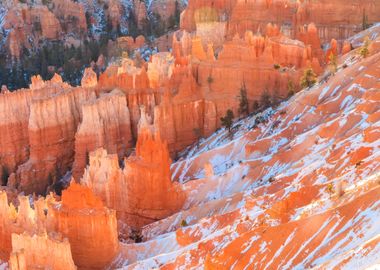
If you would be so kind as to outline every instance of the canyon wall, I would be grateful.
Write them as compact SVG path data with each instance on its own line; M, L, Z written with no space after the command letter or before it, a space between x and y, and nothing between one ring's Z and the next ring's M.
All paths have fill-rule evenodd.
M69 241L66 239L61 239L53 236L49 236L45 233L31 236L26 233L20 235L14 234L12 236L12 253L9 262L10 269L15 270L23 270L34 269L43 266L49 269L56 270L76 270L77 268L74 263L72 258Z
M133 140L131 132L130 114L127 105L127 101L124 93L116 89L110 93L101 95L99 99L94 100L84 104L81 109L83 118L75 135L75 155L73 167L73 175L76 179L80 179L83 174L83 170L88 163L89 153L100 147L104 148L111 154L117 154L120 160L126 155L127 150L133 146Z
M291 38L295 38L300 30L306 25L313 22L317 25L319 35L323 43L329 42L333 37L341 42L361 30L364 16L368 24L374 23L380 20L380 6L376 5L374 1L368 1L358 2L354 0L345 1L343 0L333 1L322 0L312 1L266 0L254 0L228 1L222 0L214 1L190 0L187 8L182 15L181 20L181 28L191 32L196 30L196 24L200 22L209 22L207 23L228 21L228 36L231 40L236 33L243 35L246 31L261 32L266 35L265 27L268 22L274 23L280 26L281 30Z
M172 183L171 179L170 166L171 162L167 145L161 138L158 133L154 134L147 122L145 115L140 122L138 140L136 146L136 153L124 161L124 169L120 168L117 156L108 154L104 149L100 149L90 154L90 163L86 170L82 179L81 183L93 190L94 193L98 195L107 206L117 211L118 219L134 229L168 216L178 210L182 205L184 201L184 195L178 183Z
M49 195L46 199L42 198L34 201L32 206L29 197L19 195L17 201L19 205L16 209L12 204L8 204L8 195L4 192L0 192L0 215L1 219L0 234L0 259L5 260L10 257L10 265L16 269L29 269L33 266L43 265L52 267L52 269L76 269L75 265L81 268L102 269L109 264L116 254L119 248L116 215L115 211L105 208L100 199L94 196L90 189L79 185L72 181L68 189L63 192L61 202Z
M18 168L15 177L11 185L28 193L33 193L44 194L47 187L51 185L58 179L64 175L72 166L74 155L74 150L75 134L82 117L80 109L83 103L91 99L95 98L95 93L91 90L87 88L63 89L63 91L60 95L36 99L31 105L29 122L28 126L30 154L29 160Z

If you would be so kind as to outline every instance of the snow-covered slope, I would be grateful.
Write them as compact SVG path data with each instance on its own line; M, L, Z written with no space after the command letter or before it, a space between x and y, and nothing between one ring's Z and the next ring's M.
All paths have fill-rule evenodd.
M311 269L364 269L380 265L380 81L380 38L369 47L373 55L365 59L360 58L355 50L340 59L338 73L326 81L299 93L275 109L269 109L258 116L252 116L235 123L233 139L222 129L187 152L186 156L172 166L173 178L183 183L188 195L188 199L182 211L170 217L145 227L143 231L146 242L138 244L123 244L122 250L112 267L126 269ZM375 27L371 29L372 38L379 29Z

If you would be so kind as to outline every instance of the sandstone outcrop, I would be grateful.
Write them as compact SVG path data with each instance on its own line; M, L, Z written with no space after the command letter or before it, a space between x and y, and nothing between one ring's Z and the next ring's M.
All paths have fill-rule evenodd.
M107 206L117 211L118 219L127 225L133 228L137 228L168 216L182 207L185 198L182 190L178 183L171 182L170 164L171 162L166 143L162 141L158 133L153 134L151 128L146 121L144 116L140 123L138 139L135 154L124 161L124 169L120 169L117 155L108 155L104 149L100 149L90 154L90 163L86 170L82 179L81 183L93 190L94 193L98 195Z
M40 41L45 39L50 40L57 40L61 38L62 34L76 33L78 34L82 31L86 31L87 27L85 13L83 5L72 1L54 0L48 6L41 3L34 3L30 5L22 4L16 1L12 4L8 5L8 9L4 20L3 31L10 31L6 41L11 55L16 58L20 58L23 47L27 48L38 47Z
M237 1L238 0L219 0L210 2L205 0L190 0L187 7L181 16L181 28L190 32L196 31L196 24L199 23L222 21L228 20Z
M10 269L15 270L21 270L34 269L43 265L46 268L54 270L76 270L77 268L74 263L72 258L69 241L66 239L61 239L56 236L48 236L46 232L39 235L30 236L27 232L20 235L14 234L12 236L12 253L9 261L10 263Z
M98 99L90 101L82 105L82 120L75 135L75 159L73 167L73 175L75 179L80 179L87 164L89 157L89 153L101 147L105 148L109 154L117 154L120 161L126 155L127 151L132 145L133 140L131 131L130 114L127 105L127 101L124 93L118 90L115 90L110 93L101 95Z
M56 96L43 97L39 99L35 99L31 105L28 127L29 147L29 160L25 163L19 166L16 173L14 182L9 184L27 193L33 193L44 194L47 187L51 185L71 168L74 156L74 146L75 134L82 117L80 112L81 105L88 100L95 98L94 92L87 88L82 88L68 89L62 88L63 93Z
M14 249L10 260L11 265L17 266L21 269L29 269L35 266L44 265L53 269L76 269L75 265L81 268L102 269L109 264L116 254L119 247L117 231L116 213L104 207L100 199L94 196L90 189L79 185L72 181L69 188L63 192L61 202L50 195L45 199L41 198L34 201L32 206L29 197L19 196L18 201L19 205L17 209L12 204L8 204L7 194L0 191L0 215L1 219L0 234L0 258L5 261ZM22 268L23 263L26 268Z
M283 32L287 34L292 38L296 38L297 34L304 26L314 22L317 26L319 35L323 43L327 43L333 38L341 42L358 32L362 30L363 16L366 16L368 23L373 23L379 21L380 7L373 2L369 1L365 1L358 3L354 0L344 1L340 0L331 2L326 0L311 1L253 0L237 1L232 10L229 23L228 32L229 37L232 38L237 31L241 35L248 30L255 32L264 30L265 25L270 21L278 25ZM229 9L227 4L226 9Z
M96 87L98 82L96 73L90 68L86 68L83 75L81 82L81 86L84 87L90 88L92 87Z
M62 192L62 201L50 204L47 217L48 227L48 231L55 231L60 233L70 241L72 255L75 263L79 268L102 269L109 264L116 254L118 250L118 240L116 215L115 211L105 208L101 200L92 193L90 189L79 185L72 181L68 189Z
M0 162L3 170L1 174L10 176L9 175L17 170L17 167L28 160L30 151L29 146L29 132L28 130L31 106L34 100L43 98L47 96L52 96L62 91L62 88L69 86L66 84L61 82L61 78L57 75L50 81L45 82L38 76L32 78L32 83L29 89L22 89L15 92L5 92L0 94L0 126L3 130L0 134ZM4 181L6 181L4 176Z

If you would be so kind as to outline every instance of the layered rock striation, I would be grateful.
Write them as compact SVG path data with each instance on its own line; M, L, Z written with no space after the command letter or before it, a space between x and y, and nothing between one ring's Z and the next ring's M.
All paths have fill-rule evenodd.
M80 183L90 188L94 193L98 195L107 206L117 211L118 219L134 229L140 228L145 225L168 216L181 208L185 198L182 190L179 184L171 181L170 165L171 161L167 145L161 138L159 134L153 132L146 122L145 118L142 118L136 149L136 153L124 161L124 168L120 168L116 155L109 155L104 149L100 149L90 154L90 162Z

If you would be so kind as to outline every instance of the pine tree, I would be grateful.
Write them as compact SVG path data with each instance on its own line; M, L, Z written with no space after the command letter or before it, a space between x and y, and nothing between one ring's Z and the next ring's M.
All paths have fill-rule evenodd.
M310 67L306 69L305 70L303 76L301 77L301 81L300 83L302 88L308 87L308 88L314 85L317 81L317 76L311 67Z
M271 97L266 89L262 94L261 97L260 104L261 102L261 107L265 109L271 106L272 104Z
M240 94L239 98L240 100L239 109L239 113L243 115L247 115L249 113L249 109L247 96L247 92L246 87L244 82L242 86L240 89Z
M288 91L288 98L292 97L295 93L295 91L294 84L292 80L289 80L288 83L288 87L287 85Z
M259 102L256 100L253 102L253 113L258 113L260 108Z
M369 55L369 49L368 49L370 42L368 37L366 37L362 46L363 47L361 47L359 52L362 57L365 58Z
M363 10L362 25L362 30L364 30L368 29L370 25L369 26L368 19L368 15L366 15L366 12L364 8Z
M334 53L330 53L329 58L329 66L330 70L333 75L336 73L337 69L337 57Z
M233 122L234 115L233 111L229 109L228 111L227 109L226 115L224 117L220 118L222 126L224 126L227 130L228 128L228 132L231 133L231 129Z

